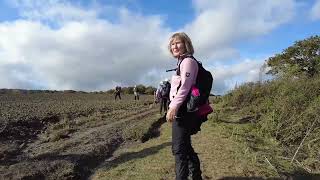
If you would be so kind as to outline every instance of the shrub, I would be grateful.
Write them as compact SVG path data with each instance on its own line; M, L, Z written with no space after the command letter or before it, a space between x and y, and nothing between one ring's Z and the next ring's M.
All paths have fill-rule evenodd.
M307 166L316 167L315 164L320 165L318 160L316 161L319 155L318 150L320 146L320 118L319 114L320 110L320 78L319 77L310 78L304 77L293 79L278 79L261 84L255 83L248 83L240 86L236 89L232 91L224 97L223 101L226 106L236 107L241 114L256 115L257 119L254 131L258 132L263 136L277 139L285 148L289 156L293 156L298 147L306 135L306 133L310 131L296 157L301 161L305 162Z

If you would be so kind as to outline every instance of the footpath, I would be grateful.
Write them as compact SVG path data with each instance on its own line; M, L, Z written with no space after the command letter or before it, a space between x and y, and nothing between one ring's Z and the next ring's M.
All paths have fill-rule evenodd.
M241 138L238 134L239 129L244 125L234 124L219 122L221 123L214 122L211 117L208 121L203 124L200 132L192 137L192 142L195 150L198 154L201 161L201 167L204 179L218 179L222 180L233 179L281 179L274 168L267 161L261 161L258 154L249 149L245 143L241 141ZM107 159L102 165L97 168L95 172L90 178L95 180L106 179L122 179L157 180L173 180L175 176L174 173L174 160L171 151L171 123L164 123L160 128L160 136L143 143L138 142L130 144L126 144L118 149L111 158Z

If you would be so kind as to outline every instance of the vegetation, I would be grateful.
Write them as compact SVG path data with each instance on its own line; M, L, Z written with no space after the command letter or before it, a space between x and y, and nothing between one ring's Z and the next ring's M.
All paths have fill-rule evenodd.
M78 93L85 94L103 94L107 93L110 94L114 94L115 90L116 89L110 89L106 91L99 91L87 92L83 91L67 90L60 91L54 90L34 90L14 89L0 89L0 94L46 94L50 93L61 94L76 94L74 93L80 94ZM156 90L156 88L152 86L147 86L140 84L138 86L137 84L137 89L140 94L153 95ZM128 86L130 87L123 87L121 88L121 92L124 94L131 94L135 93L133 91L134 87L132 86Z
M252 125L245 131L244 136L250 140L249 145L257 150L258 142L269 143L264 150L267 154L274 154L272 157L280 162L279 157L289 160L291 165L295 165L301 168L307 172L320 172L319 150L320 146L320 118L319 114L320 110L320 36L316 36L297 42L282 53L270 58L267 62L270 68L270 73L278 76L274 80L261 83L247 83L242 85L229 93L222 98L223 106L223 110L217 115L216 120L223 121L224 114L229 113L237 114L242 117L237 123L242 123L251 122ZM283 168L284 171L288 171L283 163L279 167Z
M202 170L204 179L234 179L248 177L256 177L256 179L261 179L265 177L277 177L279 176L263 159L261 163L258 154L250 151L239 135L242 127L237 124L217 123L211 116L208 121L202 125L202 131L192 137L193 146L198 154L201 161ZM142 144L136 144L132 146L117 150L114 154L114 156L100 166L100 167L91 178L95 180L120 179L137 179L141 180L158 179L174 179L175 176L174 171L175 165L171 150L171 123L165 123L161 128L161 136ZM231 131L234 129L239 129L237 133Z
M298 77L305 76L312 77L316 75L320 74L320 36L313 36L307 39L295 42L294 46L291 46L284 50L281 54L277 54L274 56L269 58L267 63L270 68L269 73L274 75L292 77Z
M251 122L251 126L243 135L254 144L262 141L273 141L281 151L278 155L289 159L298 164L308 171L313 172L319 172L320 162L319 163L320 133L320 118L319 114L320 110L320 78L315 77L311 79L297 79L285 80L281 79L261 84L248 83L243 85L226 95L223 99L223 111L220 112L218 120L223 120L222 115L228 113L238 114L243 118L237 123L242 123ZM273 153L275 147L269 147L268 153Z
M141 84L139 85L137 85L137 89L140 94L142 94L153 95L156 90L157 89L151 86L147 86L147 87ZM133 88L135 87L121 87L121 89L122 93L127 94L133 94ZM111 89L107 91L107 93L112 94L116 91L113 89Z

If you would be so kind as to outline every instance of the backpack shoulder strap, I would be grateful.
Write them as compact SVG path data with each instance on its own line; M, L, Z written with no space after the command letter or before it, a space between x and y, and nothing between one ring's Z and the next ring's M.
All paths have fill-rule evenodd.
M176 75L179 76L180 76L180 65L185 58L189 57L197 62L199 69L202 67L201 63L195 59L192 55L187 55L183 56L181 61L179 61L178 66L176 69ZM181 86L181 82L180 81L178 88L177 86L177 90L179 90Z
M200 68L202 67L202 63L200 62L195 58L191 55L186 55L184 56L183 56L181 61L179 61L178 66L176 70L176 75L180 76L180 65L184 59L189 57L190 58L196 61L198 65L199 69Z

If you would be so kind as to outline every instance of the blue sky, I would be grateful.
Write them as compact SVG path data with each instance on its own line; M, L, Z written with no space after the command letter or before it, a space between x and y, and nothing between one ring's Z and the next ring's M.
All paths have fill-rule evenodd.
M267 58L281 52L296 41L304 39L313 35L319 35L320 23L320 0L303 1L299 0L269 0L263 1L241 0L178 0L174 1L168 0L155 1L139 0L33 0L2 0L0 4L0 88L45 89L53 89L57 90L70 89L89 91L104 90L112 88L117 85L130 86L141 84L157 86L160 81L173 75L164 71L175 66L175 60L171 57L166 48L168 39L173 32L184 31L191 37L195 48L195 55L214 75L213 94L224 94L235 86L245 82L258 80L260 68Z

